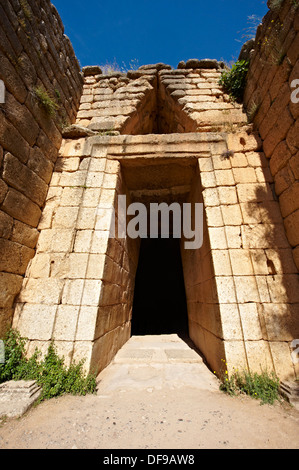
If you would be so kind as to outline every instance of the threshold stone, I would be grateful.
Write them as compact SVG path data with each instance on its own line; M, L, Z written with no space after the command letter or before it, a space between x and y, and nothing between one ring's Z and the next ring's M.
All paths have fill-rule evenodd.
M0 385L0 417L17 418L23 416L33 405L37 401L41 394L41 387L39 387L35 381L10 381Z
M280 391L281 395L285 397L289 402L292 405L299 410L299 381L293 382L283 381L285 382L281 382L280 387Z

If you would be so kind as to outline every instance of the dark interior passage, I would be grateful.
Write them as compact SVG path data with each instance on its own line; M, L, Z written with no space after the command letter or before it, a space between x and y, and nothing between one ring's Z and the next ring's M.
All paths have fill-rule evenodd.
M141 244L139 262L136 279L133 309L132 326L132 335L148 335L171 334L175 333L184 336L188 335L188 320L186 299L180 248L180 240L176 239L162 239L142 239Z

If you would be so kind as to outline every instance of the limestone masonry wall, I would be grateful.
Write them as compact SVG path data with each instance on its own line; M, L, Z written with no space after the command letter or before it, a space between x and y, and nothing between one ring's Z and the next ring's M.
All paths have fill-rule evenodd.
M249 73L245 99L248 114L255 123L250 125L242 105L234 102L218 85L223 63L207 59L181 62L175 70L166 64L145 65L134 71L104 75L98 66L80 68L54 7L47 0L7 0L0 5L0 77L6 85L6 103L0 107L0 157L1 169L0 192L0 333L10 321L28 341L28 354L37 348L45 352L51 340L68 362L84 359L86 370L100 372L109 364L115 354L130 337L135 282L140 240L110 236L115 219L125 217L117 207L118 195L127 195L127 202L141 202L146 206L151 202L203 202L204 244L195 251L181 247L190 337L219 377L225 360L229 369L273 370L283 379L298 377L298 366L291 361L292 341L299 337L299 280L298 105L291 103L291 80L299 78L298 11L295 2L284 1L280 8L270 11L259 30Z
M114 354L129 337L135 276L138 257L138 246L135 240L109 239L111 216L109 208L115 207L117 194L128 194L136 201L178 199L179 193L193 201L204 201L204 244L198 251L182 251L189 320L190 337L206 358L211 368L220 374L223 358L229 365L229 369L249 367L253 370L274 369L280 377L293 377L295 372L291 359L290 341L298 337L298 316L299 294L298 274L285 233L279 207L270 186L272 179L258 136L242 130L237 133L197 133L135 136L121 135L66 139L62 145L52 178L45 208L39 226L40 234L36 255L29 265L15 310L14 325L29 341L29 351L34 351L36 347L44 351L53 339L59 352L69 361L85 359L87 367L98 372L108 365ZM226 156L228 149L234 149L233 155Z
M102 75L100 70L88 67L84 69L85 80L81 102L76 124L89 130L99 132L115 131L124 134L137 135L155 133L166 134L170 133L197 132L224 130L230 130L247 122L246 114L241 112L242 106L232 102L229 98L219 87L219 81L222 70L222 64L216 61L192 60L185 63L180 63L180 68L173 71L169 65L160 64L141 66L138 70L108 75Z
M268 2L270 9L257 32L255 47L251 60L247 86L244 101L248 111L252 116L255 127L259 132L263 142L263 149L266 156L270 161L270 167L275 185L275 192L279 198L280 206L288 239L292 247L297 268L299 268L299 185L298 181L299 173L299 103L292 102L291 95L295 90L291 85L294 80L299 80L299 11L297 2L285 0L280 7L274 8L274 2Z
M64 27L55 7L47 0L2 0L0 7L0 78L5 84L5 103L0 105L0 293L0 334L4 331L12 319L14 298L19 292L28 263L33 256L39 233L37 228L48 191L48 187L61 143L61 132L64 126L74 122L82 91L83 82L79 65L68 37L64 35Z

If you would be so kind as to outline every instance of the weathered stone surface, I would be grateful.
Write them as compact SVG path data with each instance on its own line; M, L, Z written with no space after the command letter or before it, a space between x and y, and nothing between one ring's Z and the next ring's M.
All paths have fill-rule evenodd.
M82 68L82 71L85 77L88 77L96 75L101 75L102 73L102 71L100 67L98 66L86 66Z
M1 272L0 275L0 302L3 308L8 307L12 307L14 300L16 296L20 291L23 281L23 277L13 274Z
M251 39L247 41L246 41L244 45L242 47L239 56L238 60L240 61L244 60L246 61L250 60L250 55L253 50L255 46L255 39Z
M34 202L40 206L42 206L45 200L48 189L48 185L32 171L26 166L22 164L19 160L9 153L7 153L4 158L3 173L3 179L9 186L14 188L20 191Z
M107 119L98 119L100 118L96 119L88 125L88 129L89 129L92 131L100 131L98 132L112 131L114 127L114 121Z
M0 120L0 143L6 151L10 152L17 157L20 161L25 163L28 159L29 155L30 147L29 145L16 128L3 116L2 116Z
M157 70L155 69L151 69L149 70L132 70L127 72L127 77L130 79L137 79L146 76L151 77L156 75Z
M39 133L39 126L34 119L27 107L20 104L14 97L11 93L6 93L6 103L5 101L6 115L7 119L9 120L25 139L31 147L35 144L35 143Z
M299 410L299 388L297 382L289 382L283 381L280 386L280 392L293 406Z
M33 258L34 254L34 250L11 241L10 240L0 239L0 249L2 254L0 262L0 271L22 275L24 274L28 265L29 261Z
M196 59L188 59L186 63L186 69L216 69L223 68L224 64L214 59L200 59L202 60Z
M153 70L153 69L158 71L163 70L172 70L172 67L169 65L162 63L158 63L156 64L150 64L144 65L139 67L139 70Z
M20 221L32 227L37 227L41 215L41 211L37 204L34 203L28 198L21 193L13 189L9 189L5 198L3 202L2 209L8 214Z
M35 381L12 381L10 382L6 382L0 386L0 418L6 417L9 418L20 418L31 408L41 395L41 387L39 387Z
M68 139L79 138L91 136L97 134L91 130L81 126L76 125L72 125L64 129L62 133L63 138Z
M289 196L294 190L293 186L296 178L294 172L296 173L296 160L293 156L298 152L298 106L291 101L291 94L294 88L289 87L298 76L298 16L290 2L285 2L283 8L279 10L280 21L284 24L282 38L273 31L269 25L274 24L277 18L277 9L271 8L267 16L267 20L258 27L254 54L252 55L244 98L245 106L257 106L257 111L253 119L256 128L263 139L263 146L265 154L270 160L270 168L275 180L275 190L277 195L282 195L281 206L285 218L285 223L289 240L293 247L296 242L297 217L289 212L295 207ZM285 55L283 58L282 43L285 48ZM272 63L267 62L269 57L272 57ZM259 65L264 61L263 68Z
M3 55L3 73L11 75L7 80L8 100L12 108L0 122L0 163L3 177L0 181L1 286L0 303L0 328L11 319L13 303L24 275L23 287L17 301L14 323L29 340L31 352L37 342L56 340L61 351L74 358L87 358L87 369L94 365L97 371L107 366L120 347L129 339L139 246L135 239L108 238L113 215L107 209L114 207L118 195L127 194L137 201L190 201L204 203L204 234L202 247L192 251L181 250L189 317L190 335L213 369L220 373L223 359L228 361L231 367L248 364L253 371L262 365L278 370L284 377L293 371L287 342L297 322L298 290L297 274L289 243L294 247L294 260L298 262L297 152L298 148L296 112L289 104L290 88L287 61L270 69L262 51L257 48L252 58L246 101L256 96L262 101L255 116L263 141L248 123L241 105L232 104L217 84L224 64L211 59L182 61L176 71L166 64L149 64L127 74L102 75L99 67L87 67L81 72L55 11L44 2L42 11L35 9L43 27L35 34L30 23L31 44L16 17L10 21L11 40L1 35L1 44L10 52L17 51L25 69L23 74ZM60 100L61 110L50 118L36 100L35 86L42 83L51 96ZM297 64L297 36L289 19L285 40L286 50L291 65ZM62 148L60 123L67 118L70 124L64 131ZM273 176L277 193L280 197L281 213L274 194ZM38 234L37 225L41 232L34 257ZM166 357L176 360L172 350ZM83 75L85 92L81 98ZM259 67L256 58L263 61L263 67Z
M2 52L0 51L1 68L0 73L0 78L4 81L7 88L16 98L20 103L24 103L26 99L28 92L20 76L16 71L14 66Z
M4 199L8 189L8 187L4 181L2 180L0 180L0 203L2 203Z
M182 61L180 61L177 67L177 69L185 69L186 67L186 62Z
M4 212L0 210L0 237L5 239L9 239L11 237L13 226L13 218Z
M18 221L19 220L14 220L14 224L11 237L11 240L28 247L34 249L36 246L39 235L39 233L37 229L28 226L28 225Z
M51 179L54 165L53 164L38 147L34 147L30 149L29 158L27 164L28 168L30 169L46 182L48 186Z
M299 234L298 230L299 216L299 210L295 211L297 212L294 212L285 219L285 226L288 239L290 243L293 247L296 247L299 243Z
M79 105L83 84L83 76L69 39L64 34L63 25L55 8L48 2L44 3L42 8L38 8L35 2L21 6L13 0L9 0L0 7L1 24L0 29L1 44L0 59L1 63L0 78L5 84L5 103L1 104L0 135L0 165L1 169L0 190L1 218L0 222L1 246L1 268L12 275L24 274L28 263L33 256L38 234L36 228L41 215L41 208L44 204L61 140L61 122L73 122ZM6 301L1 296L0 305L0 335L11 322L12 308L3 308L1 303ZM42 102L52 104L53 112L43 106ZM37 89L43 90L44 96L38 99Z

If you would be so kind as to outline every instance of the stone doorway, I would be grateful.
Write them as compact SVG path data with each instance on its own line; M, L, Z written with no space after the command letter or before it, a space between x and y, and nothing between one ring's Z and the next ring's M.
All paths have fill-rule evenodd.
M213 133L93 137L67 142L61 151L64 156L55 168L47 202L39 228L41 232L36 255L29 267L15 308L14 325L29 342L29 353L54 341L60 355L72 361L86 359L86 368L99 372L109 365L117 353L130 339L136 272L138 267L140 240L129 237L109 237L113 217L111 208L115 208L115 215L119 222L118 198L125 195L128 204L143 203L147 208L149 203L201 203L204 209L203 220L203 245L196 250L181 249L181 253L188 312L189 337L202 354L211 369L221 375L224 360L233 368L259 370L261 366L270 370L274 364L282 378L290 376L293 369L288 342L293 336L290 325L296 324L298 297L297 279L290 261L291 251L286 239L281 216L268 182L239 183L239 159L225 156L230 148L243 150L242 159L254 162L241 171L254 170L259 154L253 152L258 146L254 136L243 133L229 137ZM263 253L270 255L276 267L277 275L272 275ZM283 312L290 312L287 323ZM258 165L259 175L263 174L263 167ZM294 304L294 310L289 311L289 304ZM283 274L286 268L290 274Z
M160 238L158 239L143 239L141 243L139 261L135 282L135 286L132 319L132 336L137 336L171 334L177 334L185 338L189 334L188 325L188 318L186 298L182 264L180 250L180 240L175 238L165 239Z
M129 333L131 337L167 335L176 335L195 347L213 370L217 369L218 364L225 355L222 337L222 331L216 282L213 270L213 262L202 190L198 155L190 155L165 157L161 155L159 159L144 155L142 159L124 158L120 160L120 177L118 185L117 195L128 194L127 202L134 204L142 203L150 213L150 204L167 204L169 208L174 204L179 204L183 216L184 204L189 203L194 209L194 204L201 204L204 208L202 224L203 236L203 244L195 249L186 249L186 239L161 238L161 228L157 231L161 239L127 239L125 245L126 258L131 261L130 276L131 282L129 291L126 295L127 309L130 313L129 318ZM170 209L169 230L173 228L173 216ZM192 214L192 231L195 227L194 212ZM148 219L148 230L151 223Z

